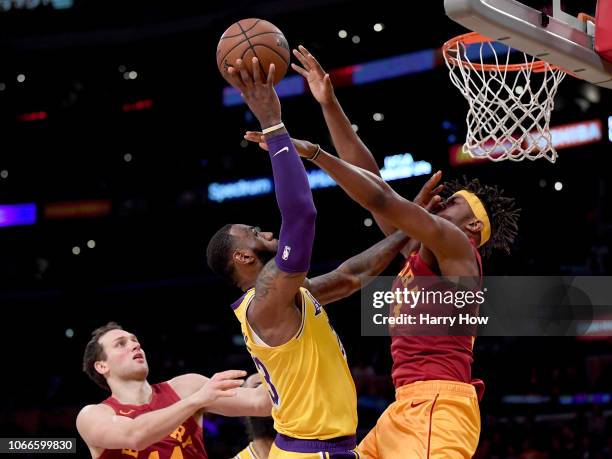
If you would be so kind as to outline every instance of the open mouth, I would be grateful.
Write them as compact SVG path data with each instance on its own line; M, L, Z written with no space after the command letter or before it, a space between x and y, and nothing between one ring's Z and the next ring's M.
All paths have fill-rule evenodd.
M142 361L144 361L144 355L141 353L137 353L133 356L133 360Z

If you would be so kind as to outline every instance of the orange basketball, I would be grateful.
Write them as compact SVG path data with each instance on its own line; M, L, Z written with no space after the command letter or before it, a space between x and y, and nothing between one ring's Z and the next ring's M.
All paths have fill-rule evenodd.
M288 43L282 32L270 22L254 18L241 20L231 25L221 36L216 52L217 64L222 76L227 80L227 69L235 63L236 59L242 59L250 70L253 56L258 58L263 74L267 76L267 72L271 63L275 64L275 85L285 76L288 69L290 60L290 51Z

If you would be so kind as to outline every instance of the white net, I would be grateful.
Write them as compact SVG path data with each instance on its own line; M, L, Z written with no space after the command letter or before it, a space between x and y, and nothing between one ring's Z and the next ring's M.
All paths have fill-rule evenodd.
M445 44L444 54L452 82L461 92L469 104L467 119L467 136L463 149L473 157L487 157L494 161L510 160L520 161L526 158L532 160L544 157L554 163L557 157L549 126L556 90L567 73L559 69L524 53L480 37L476 34L467 34L475 43L458 38Z

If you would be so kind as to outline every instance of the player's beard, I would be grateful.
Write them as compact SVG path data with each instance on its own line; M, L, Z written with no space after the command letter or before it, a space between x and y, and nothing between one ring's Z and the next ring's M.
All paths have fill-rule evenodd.
M264 266L272 259L273 259L276 254L276 251L272 250L265 248L267 249L259 249L254 251L255 254L258 258L263 266Z

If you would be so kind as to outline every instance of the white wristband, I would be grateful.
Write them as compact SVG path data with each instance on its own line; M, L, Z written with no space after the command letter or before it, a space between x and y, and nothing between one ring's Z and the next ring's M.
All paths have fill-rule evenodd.
M262 130L263 135L264 134L267 134L274 131L279 129L284 128L284 124L285 123L281 122L279 124L272 126Z

